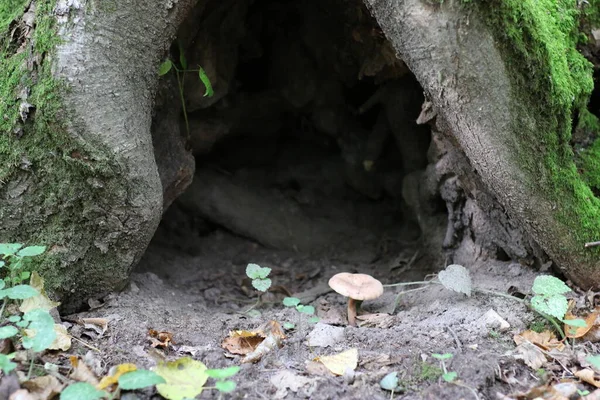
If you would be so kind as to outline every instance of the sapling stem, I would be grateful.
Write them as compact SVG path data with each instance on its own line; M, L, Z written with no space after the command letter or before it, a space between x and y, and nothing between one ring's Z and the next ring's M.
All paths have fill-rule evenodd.
M404 282L392 284L387 284L381 286L385 287L390 287L405 286L416 285L425 284L440 283L433 281L416 281L412 282Z

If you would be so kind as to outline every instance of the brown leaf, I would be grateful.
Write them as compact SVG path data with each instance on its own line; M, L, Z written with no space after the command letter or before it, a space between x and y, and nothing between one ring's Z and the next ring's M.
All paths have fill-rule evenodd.
M520 343L515 350L516 352L515 358L522 359L524 363L533 369L536 370L542 367L547 361L546 357L539 347L527 341Z
M60 383L56 377L49 375L37 377L27 381L21 385L26 389L39 400L48 400L53 398L57 395L62 391L64 385Z
M280 324L276 321L272 320L251 331L245 330L240 330L230 331L229 336L222 340L221 346L233 354L238 354L248 356L241 362L254 362L261 358L267 352L272 350L273 346L278 347L281 345L281 341L286 337ZM267 341L262 348L259 346Z
M81 361L78 357L74 356L70 356L70 361L73 369L70 375L70 378L76 381L89 383L95 386L99 383L98 379L86 364L86 363Z
M596 388L600 388L600 381L596 380L595 373L592 369L586 368L575 372L574 375L583 381L596 387Z
M149 334L151 342L151 346L154 347L167 348L172 344L176 344L173 340L173 333L166 331L157 331L153 329L149 329Z
M570 320L576 319L580 318L585 320L587 326L583 327L576 327L565 324L564 329L565 333L568 338L578 338L582 337L588 333L594 326L596 320L599 314L596 310L583 318L575 316L569 312L565 315L565 319Z
M542 349L547 351L551 349L556 349L559 351L563 351L565 347L564 343L558 340L555 335L551 332L546 330L540 333L530 330L528 330L514 336L514 340L517 345L519 345L525 342L529 342L534 344Z

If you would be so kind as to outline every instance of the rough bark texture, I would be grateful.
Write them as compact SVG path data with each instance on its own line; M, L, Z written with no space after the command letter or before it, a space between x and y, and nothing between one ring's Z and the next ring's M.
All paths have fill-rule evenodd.
M498 47L491 30L476 8L467 8L446 4L442 6L419 0L369 0L368 3L385 33L422 85L438 111L438 122L453 136L484 183L514 221L518 221L571 279L583 287L598 286L600 282L600 271L597 259L583 252L583 240L575 238L573 224L561 217L559 200L547 195L552 173L543 162L546 149L542 143L533 144L520 138L519 127L543 129L542 116L529 115L530 119L524 119L516 110L528 108L527 99L516 91L506 67L507 59ZM529 154L529 158L537 161L534 168L526 167L517 155ZM562 199L568 204L576 194L564 190Z
M176 33L176 28L194 4L195 0L117 1L73 1L59 0L54 9L46 8L46 15L39 15L38 21L58 18L57 31L62 41L55 50L43 55L45 66L51 65L55 82L45 98L60 98L61 106L54 121L44 129L25 127L24 135L18 145L25 148L24 158L30 160L31 169L21 168L12 172L0 189L2 220L11 222L0 227L0 242L24 240L49 245L49 251L40 267L50 288L60 297L68 296L67 311L76 307L89 297L101 295L120 287L125 283L132 267L142 254L154 233L162 212L162 189L154 156L150 132L154 91L158 80L157 69ZM41 117L46 105L39 102L36 106L36 118ZM40 54L38 72L43 68ZM37 147L25 140L38 141ZM38 14L43 12L38 3Z

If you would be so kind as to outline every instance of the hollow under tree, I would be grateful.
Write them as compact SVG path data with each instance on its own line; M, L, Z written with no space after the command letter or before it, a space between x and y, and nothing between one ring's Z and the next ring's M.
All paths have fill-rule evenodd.
M150 128L158 77L156 71L184 18L204 3L191 0L120 1L10 0L0 7L1 62L0 85L0 241L25 241L49 246L49 252L38 265L50 287L71 309L87 298L121 287L153 235L166 203L183 190L193 175L193 163L170 137L162 138L171 150L152 144ZM472 190L488 190L497 207L536 242L568 277L583 287L600 287L599 250L583 248L585 242L600 239L600 201L592 191L600 182L599 155L593 145L575 159L570 143L574 116L582 125L597 126L597 120L585 109L593 87L592 66L576 49L581 37L580 26L597 20L599 3L579 6L577 0L491 0L487 1L367 0L367 4L393 46L417 78L437 112L437 124L461 149L483 185ZM168 162L170 151L179 155L179 163Z

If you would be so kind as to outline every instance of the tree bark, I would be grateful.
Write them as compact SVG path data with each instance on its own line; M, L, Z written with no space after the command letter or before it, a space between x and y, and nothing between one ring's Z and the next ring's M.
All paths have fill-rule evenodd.
M39 0L35 6L37 28L41 33L42 21L49 21L60 41L55 48L31 57L32 94L42 84L53 84L45 98L59 98L60 104L51 125L25 124L23 138L3 137L12 147L22 146L31 168L15 168L0 188L0 213L3 223L0 229L0 242L26 241L49 246L49 251L38 266L51 290L66 302L63 306L67 312L73 310L90 297L103 295L124 285L133 266L143 253L159 222L163 207L163 191L155 160L150 132L154 94L158 80L158 66L174 38L179 24L195 4L196 0L163 0L75 1L59 0L53 8L50 0ZM39 101L32 119L41 119L50 107ZM27 43L35 49L40 39L32 35ZM44 77L44 72L50 66L53 76Z
M568 144L554 132L543 132L545 115L534 115L537 110L516 86L507 66L512 62L501 49L481 7L445 2L441 5L421 0L366 0L388 38L413 72L438 111L438 124L455 139L486 186L514 221L518 221L569 278L584 288L600 287L600 263L596 252L584 250L585 238L576 234L584 227L577 225L580 221L579 207L583 201L598 205L590 191L587 199L580 199L573 188L578 182L566 187L555 187L551 177L558 172L551 170L544 160L552 151L563 151ZM536 131L548 135L547 143L523 136ZM566 205L575 205L574 218L565 217ZM573 161L558 166L566 171L573 167ZM531 71L521 69L524 79L531 79ZM525 118L515 110L532 109ZM597 233L598 221L591 221L594 227L588 231ZM523 153L530 159L530 163L523 163ZM548 145L554 140L560 143L555 147Z

